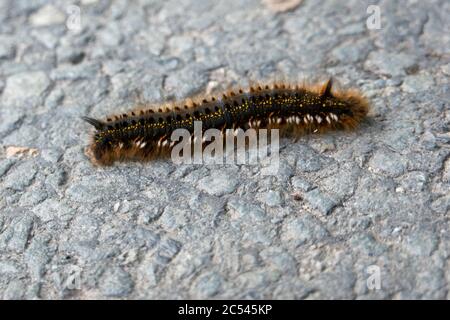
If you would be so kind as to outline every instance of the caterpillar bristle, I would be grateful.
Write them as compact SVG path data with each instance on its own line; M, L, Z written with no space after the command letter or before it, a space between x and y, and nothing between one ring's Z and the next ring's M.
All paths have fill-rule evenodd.
M331 78L322 85L291 84L287 82L278 82L271 84L254 84L247 89L235 88L217 95L201 96L187 99L183 102L177 102L155 106L142 105L142 109L108 117L106 123L89 117L82 118L96 129L92 142L88 149L87 153L94 164L109 165L121 160L148 160L168 155L175 142L170 140L171 133L178 128L186 129L191 133L192 141L203 138L193 137L193 121L202 121L202 131L212 128L220 129L224 137L231 130L235 135L238 129L258 128L280 129L282 135L290 135L295 138L306 133L323 133L329 130L341 129L347 130L356 128L368 113L369 103L358 90L333 90L333 79ZM203 140L202 145L208 144Z
M323 97L332 97L331 91L332 87L332 78L330 78L325 84L322 88L320 94Z
M105 124L104 123L100 121L89 117L83 116L82 119L93 126L97 130L102 130L105 126Z

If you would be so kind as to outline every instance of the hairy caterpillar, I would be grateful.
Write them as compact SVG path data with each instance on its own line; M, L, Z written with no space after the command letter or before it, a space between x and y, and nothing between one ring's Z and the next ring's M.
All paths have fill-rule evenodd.
M87 117L82 118L95 127L96 131L86 153L94 164L109 165L115 161L129 159L144 160L169 152L176 142L170 140L171 133L176 129L185 128L193 135L194 121L201 121L203 130L214 128L222 130L231 129L265 128L269 129L278 128L282 133L297 136L304 133L319 132L335 129L354 129L368 113L368 102L357 90L348 90L332 91L332 78L323 85L316 86L297 85L293 86L282 83L254 86L246 90L241 89L227 92L219 96L187 101L181 103L138 110L125 114L109 117L105 122Z

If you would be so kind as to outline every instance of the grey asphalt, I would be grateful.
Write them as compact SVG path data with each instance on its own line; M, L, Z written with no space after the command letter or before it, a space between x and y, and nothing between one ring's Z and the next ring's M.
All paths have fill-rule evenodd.
M448 299L450 286L450 129L449 87L450 65L450 1L303 1L293 9L278 13L264 2L254 0L230 1L131 1L85 0L72 2L12 0L0 2L0 299L86 299L95 298L146 299L239 299ZM356 132L341 132L281 140L280 169L277 176L261 176L265 161L255 165L175 165L169 160L157 160L150 163L123 163L107 168L94 168L84 154L91 129L80 116L100 117L129 110L139 101L156 103L262 79L323 81L330 75L343 86L359 88L371 101L370 117ZM378 5L381 21L378 29L373 22L375 12L368 5Z

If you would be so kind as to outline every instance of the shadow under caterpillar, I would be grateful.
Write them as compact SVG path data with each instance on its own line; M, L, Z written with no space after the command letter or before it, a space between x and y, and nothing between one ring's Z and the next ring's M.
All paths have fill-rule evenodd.
M202 131L214 128L224 131L228 129L244 129L253 128L280 129L282 135L291 135L295 137L307 133L354 129L366 117L369 107L367 99L357 90L332 90L332 78L324 84L315 86L299 85L292 86L282 83L252 86L248 90L240 89L224 93L220 95L161 106L157 106L108 117L106 122L87 117L82 118L95 127L96 131L86 153L94 164L103 165L112 165L115 161L132 160L148 160L169 153L175 142L169 139L175 129L187 129L192 135L194 131L194 121L202 121Z

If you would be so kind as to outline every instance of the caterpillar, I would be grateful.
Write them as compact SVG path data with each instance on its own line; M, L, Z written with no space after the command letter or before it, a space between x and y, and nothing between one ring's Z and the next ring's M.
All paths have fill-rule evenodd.
M203 131L212 128L221 129L222 133L227 129L244 129L253 128L280 129L281 134L297 136L307 133L321 133L331 130L343 130L354 129L366 117L369 107L367 99L357 90L332 90L332 78L322 85L292 85L281 83L251 86L247 89L231 90L216 96L186 100L180 103L143 108L119 115L111 116L104 121L86 117L81 117L96 129L86 153L92 162L97 165L112 165L115 161L132 160L147 160L168 153L176 143L170 140L171 133L176 129L186 128L193 135L194 121L201 121Z

